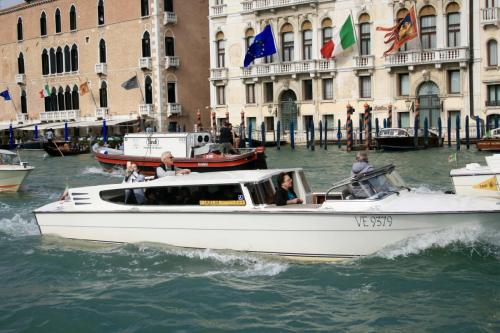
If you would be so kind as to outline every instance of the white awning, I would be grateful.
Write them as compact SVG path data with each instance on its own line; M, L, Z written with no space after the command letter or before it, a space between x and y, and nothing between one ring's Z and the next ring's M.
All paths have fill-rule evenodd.
M32 126L29 124L12 124L12 128L15 129L23 129L23 131L25 127ZM0 124L0 131L4 130L8 130L11 124Z
M67 122L69 128L73 128L80 127L78 128L95 127L102 127L103 121L94 120L96 121L75 121ZM46 123L38 124L38 130L41 131L51 128L55 130L58 129L63 129L65 126L65 122L56 122L54 123ZM128 122L136 121L136 119L114 119L110 120L106 120L106 126L112 126ZM36 126L32 125L21 129L28 131L34 131L35 127ZM8 130L8 124L7 127Z

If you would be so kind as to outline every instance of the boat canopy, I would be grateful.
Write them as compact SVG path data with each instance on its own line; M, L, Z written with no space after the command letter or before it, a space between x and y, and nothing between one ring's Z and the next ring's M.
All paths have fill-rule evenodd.
M7 150L0 149L0 154L5 155L17 155L16 153L11 151Z

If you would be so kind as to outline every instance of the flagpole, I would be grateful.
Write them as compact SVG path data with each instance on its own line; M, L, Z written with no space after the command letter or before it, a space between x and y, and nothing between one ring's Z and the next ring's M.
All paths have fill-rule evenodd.
M89 82L87 77L85 77L85 83L87 84L87 88L88 88L92 99L95 107L97 108L97 103L96 105L95 97L94 97L92 89L89 87L88 86L88 82Z
M281 62L281 58L278 46L276 44L276 39L274 33L273 28L271 23L267 23L270 25L272 37L273 37L273 42L275 47L276 53L278 57L278 62ZM271 63L273 62L272 59L273 54L272 56L271 54Z
M8 94L10 97L11 102L13 106L16 113L17 115L17 109L16 107L13 99L12 96L10 96L10 93L8 88L7 86L6 90Z
M361 51L360 42L358 36L356 27L354 23L353 15L352 14L352 10L349 10L350 14L349 14L352 26L356 40L356 44L358 47L358 55L360 55ZM340 34L340 31L339 32Z
M140 82L139 77L137 74L137 72L135 72L135 74L137 78L138 84L142 99L142 103L143 101L145 104L145 100L144 95L142 91Z

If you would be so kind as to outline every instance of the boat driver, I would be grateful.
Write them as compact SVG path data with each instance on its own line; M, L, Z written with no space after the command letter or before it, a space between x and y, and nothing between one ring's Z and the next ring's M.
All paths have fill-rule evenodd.
M374 170L373 166L368 162L368 155L366 151L361 151L356 154L356 160L353 164L351 170L351 177L354 177L360 174L368 172ZM344 190L343 197L350 199L361 199L369 197L363 187L369 185L362 182L353 182L348 189Z
M155 178L159 178L167 176L183 175L188 174L192 171L189 169L183 169L175 167L173 163L173 156L170 151L167 151L162 153L161 158L160 158L162 163L161 164L156 170Z

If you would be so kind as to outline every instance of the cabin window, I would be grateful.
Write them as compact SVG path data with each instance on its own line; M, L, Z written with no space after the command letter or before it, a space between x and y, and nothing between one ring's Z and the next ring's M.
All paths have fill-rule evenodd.
M246 202L239 184L221 184L219 185L197 185L175 186L126 189L118 189L100 192L100 196L102 200L119 204L136 205L173 206L182 206L186 205L197 206L245 206Z
M258 183L245 184L249 191L251 196L252 201L254 205L269 204L275 204L274 199L275 189L273 183L268 180Z

